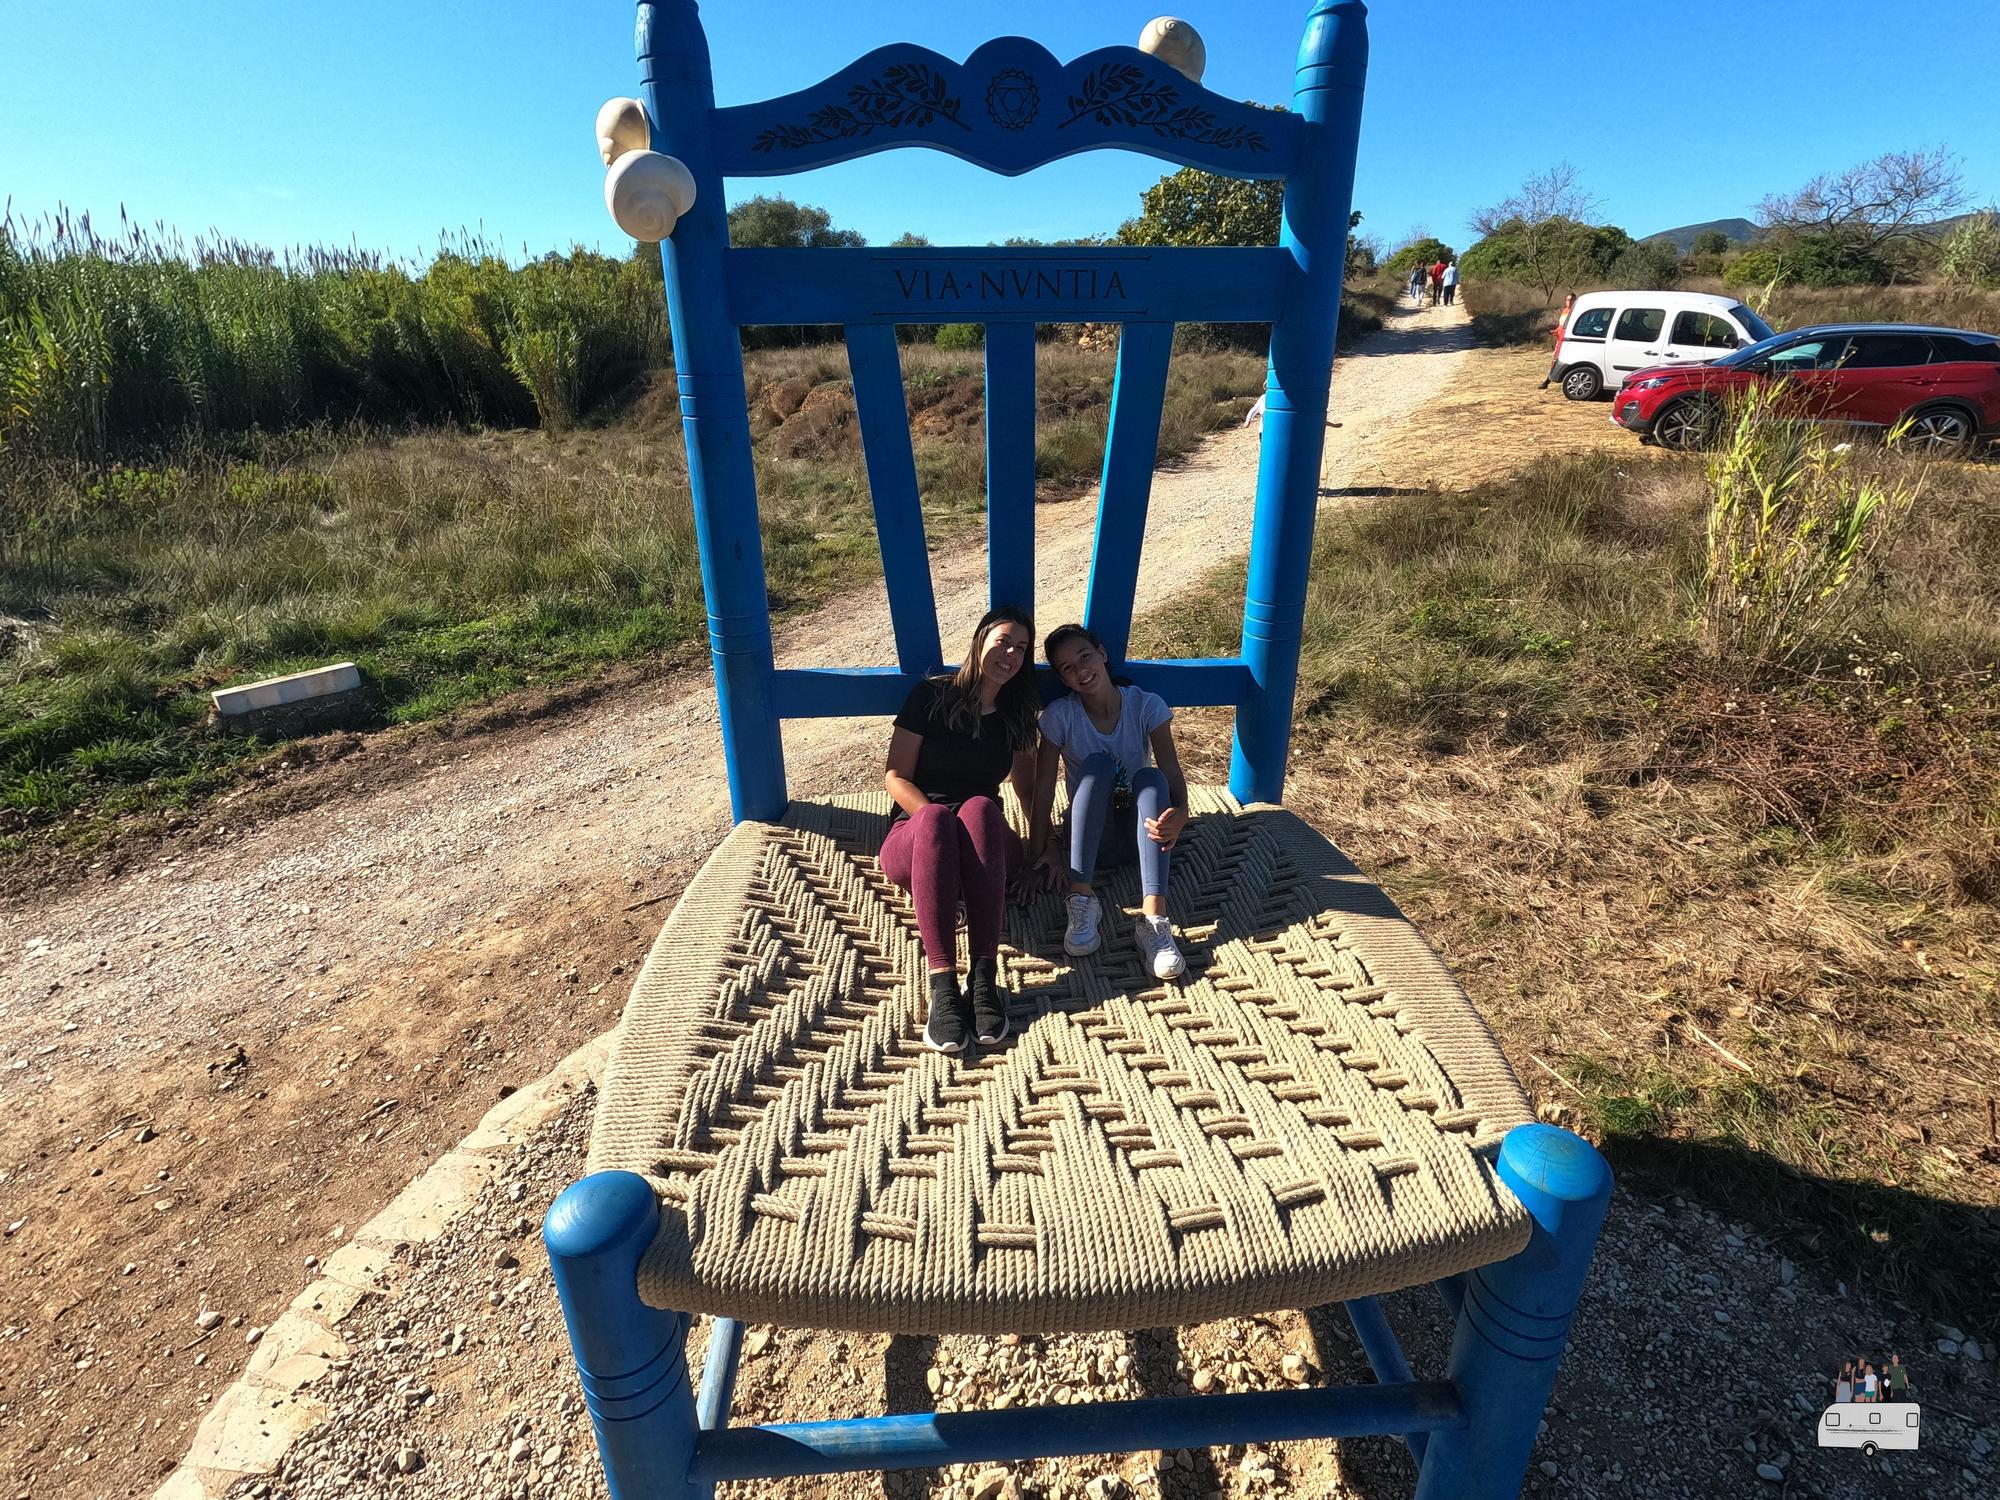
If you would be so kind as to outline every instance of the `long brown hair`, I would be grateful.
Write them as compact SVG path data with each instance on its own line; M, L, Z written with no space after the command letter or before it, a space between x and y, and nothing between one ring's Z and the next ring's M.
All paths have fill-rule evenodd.
M977 624L963 662L949 678L942 680L932 711L949 729L979 737L984 716L979 701L981 647L987 634L998 625L1012 623L1026 629L1032 642L1034 627L1030 614L1014 605L1000 605L989 610ZM1018 751L1034 748L1038 742L1039 696L1031 654L1025 653L1020 671L999 690L994 707L1010 749Z

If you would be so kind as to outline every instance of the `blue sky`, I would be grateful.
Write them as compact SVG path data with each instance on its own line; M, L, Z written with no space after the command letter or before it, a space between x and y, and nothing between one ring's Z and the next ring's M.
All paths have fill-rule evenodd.
M353 244L416 256L465 226L515 256L576 243L625 250L604 210L590 121L605 96L636 91L631 6L621 0L345 0L312 6L268 0L8 0L0 6L0 189L18 221L66 204L114 226L122 203L137 221L273 244ZM1391 243L1419 224L1463 246L1468 215L1560 158L1575 162L1609 219L1640 235L1683 222L1748 213L1762 194L1888 150L1945 143L1963 157L1968 182L1981 201L2000 193L2000 117L1991 107L1991 59L2000 52L2000 5L1979 2L1914 25L1877 0L1741 0L1725 23L1707 6L1671 10L1590 0L1375 0L1373 51L1356 196L1369 230ZM924 0L819 3L713 0L703 8L724 104L799 89L876 45L911 39L960 58L998 29L1032 35L1064 58L1135 37L1160 0L1019 0L1006 8ZM1113 229L1164 168L1147 158L1098 152L1010 181L930 152L903 150L802 178L732 183L731 200L765 189L818 203L877 243L914 229L941 243L981 243L1015 234L1051 238ZM1176 0L1208 41L1210 86L1233 97L1285 101L1307 0Z

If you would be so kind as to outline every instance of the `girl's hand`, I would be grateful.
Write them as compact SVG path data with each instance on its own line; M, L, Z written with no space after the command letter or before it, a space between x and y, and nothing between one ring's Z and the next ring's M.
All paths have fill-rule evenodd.
M1014 883L1015 894L1023 899L1030 898L1052 888L1067 875L1067 863L1058 850L1051 848L1036 856L1032 856L1016 877Z
M1162 849L1170 850L1174 847L1187 820L1187 812L1178 806L1169 806L1158 817L1146 820L1145 831Z

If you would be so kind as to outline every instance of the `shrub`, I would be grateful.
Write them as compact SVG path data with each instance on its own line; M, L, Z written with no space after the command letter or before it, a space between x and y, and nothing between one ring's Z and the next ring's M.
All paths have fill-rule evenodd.
M1608 278L1615 287L1634 290L1656 290L1674 286L1680 278L1681 270L1679 258L1670 242L1657 240L1639 243L1620 252L1608 267Z
M984 340L984 327L973 322L941 325L935 337L935 345L940 349L964 351L982 347Z
M1708 653L1756 668L1781 667L1815 639L1827 640L1843 625L1862 565L1909 508L1917 489L1899 476L1858 474L1852 442L1833 443L1821 424L1783 420L1769 388L1759 387L1742 399L1721 445L1705 464L1709 503L1705 570L1701 596L1701 636Z
M1938 267L1941 279L1948 285L1983 289L2000 287L2000 216L1990 209L1965 220L1947 236L1940 247Z

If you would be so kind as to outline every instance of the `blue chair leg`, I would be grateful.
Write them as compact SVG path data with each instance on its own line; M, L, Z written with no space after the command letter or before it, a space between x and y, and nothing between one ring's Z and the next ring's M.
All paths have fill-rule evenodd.
M1514 1128L1503 1141L1497 1169L1503 1181L1525 1204L1536 1223L1530 1243L1515 1256L1465 1275L1448 1375L1459 1390L1468 1421L1465 1428L1432 1432L1416 1490L1417 1500L1510 1500L1519 1493L1536 1434L1551 1391L1611 1194L1611 1175L1605 1161L1587 1141L1556 1127L1534 1124Z
M597 1440L612 1500L707 1500L713 1488L691 1486L689 1476L698 1430L685 1353L689 1316L648 1307L637 1297L637 1266L656 1233L660 1212L652 1188L636 1173L598 1172L568 1187L551 1206L545 1222L544 1237Z

